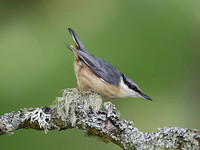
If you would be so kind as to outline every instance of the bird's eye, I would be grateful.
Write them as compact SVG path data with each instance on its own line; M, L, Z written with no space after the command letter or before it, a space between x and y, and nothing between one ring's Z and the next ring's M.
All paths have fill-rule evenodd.
M132 86L132 89L135 91L137 91L137 88L134 86Z
M132 86L132 89L136 92L141 93L141 91L137 89L137 87L136 86Z

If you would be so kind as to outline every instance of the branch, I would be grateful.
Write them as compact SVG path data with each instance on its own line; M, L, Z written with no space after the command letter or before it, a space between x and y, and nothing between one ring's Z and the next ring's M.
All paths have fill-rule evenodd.
M110 141L118 145L124 149L199 149L200 139L200 130L192 130L183 128L173 127L165 127L159 130L155 133L144 133L140 131L134 127L132 121L126 120L121 120L119 116L116 112L115 106L110 102L104 102L104 111L100 110L102 101L101 97L97 94L93 93L87 95L83 95L74 89L75 90L64 90L62 97L57 98L54 105L49 107L31 108L25 108L15 112L6 113L0 117L0 135L8 134L12 134L13 131L23 128L27 129L44 130L46 134L47 130L64 130L70 128L78 128L87 131L88 134L97 136L101 139L106 142Z

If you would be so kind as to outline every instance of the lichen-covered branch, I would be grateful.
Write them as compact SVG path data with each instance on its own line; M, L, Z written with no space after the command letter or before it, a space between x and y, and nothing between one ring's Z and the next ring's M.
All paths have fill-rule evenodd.
M114 105L110 102L105 102L104 105L105 111L100 110L102 101L101 97L98 94L92 93L85 95L83 95L75 89L71 90L64 90L62 97L57 98L54 105L49 107L33 108L25 108L18 111L5 114L0 117L0 135L7 134L12 134L16 130L23 128L30 129L43 130L46 132L49 130L64 130L70 128L77 128L88 131L86 132L99 137L105 141L109 141L113 142L119 146L124 149L199 149L200 139L200 130L193 130L175 127L167 127L160 129L155 133L144 133L140 131L134 127L132 121L126 120L121 120L119 114L116 113L116 109Z

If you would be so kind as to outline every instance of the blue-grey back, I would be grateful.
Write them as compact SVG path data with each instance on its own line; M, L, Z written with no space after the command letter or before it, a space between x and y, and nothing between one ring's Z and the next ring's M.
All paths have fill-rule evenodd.
M74 52L83 60L96 75L101 78L105 81L113 85L114 85L118 86L120 81L121 76L121 72L112 65L106 61L98 57L92 55L86 52L79 50L75 50Z

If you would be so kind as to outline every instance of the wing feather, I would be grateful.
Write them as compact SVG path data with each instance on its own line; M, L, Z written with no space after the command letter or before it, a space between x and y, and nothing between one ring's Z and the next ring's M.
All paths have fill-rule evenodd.
M121 74L122 73L118 70L112 65L106 61L101 59L86 52L74 49L74 48L68 45L67 46L67 47L78 55L87 65L97 76L101 78L105 81L113 85L114 85L118 86L120 82Z

